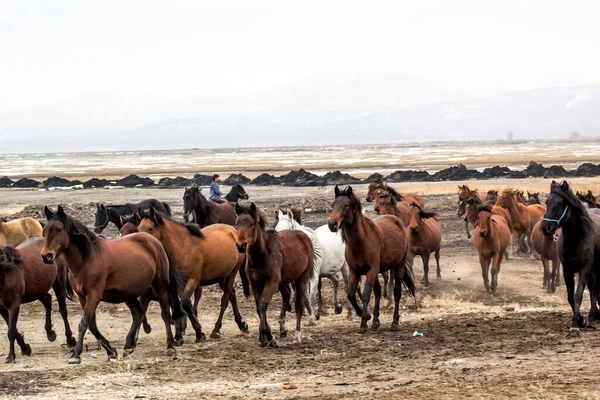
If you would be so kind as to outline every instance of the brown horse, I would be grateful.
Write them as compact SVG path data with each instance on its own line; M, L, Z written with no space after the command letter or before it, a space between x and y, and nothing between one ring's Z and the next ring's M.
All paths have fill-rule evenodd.
M510 243L511 236L509 228L506 220L500 216L496 215L492 215L492 210L490 206L486 205L479 206L478 219L478 223L473 236L473 242L479 254L479 258L482 270L482 275L486 291L495 294L498 283L498 275L502 261L502 257ZM491 265L491 284L490 286L488 276Z
M516 190L514 194L515 198L518 203L527 205L528 203L524 196L524 192L520 190Z
M410 222L410 203L403 197L393 190L376 189L374 197L374 210L379 214L395 215L403 221L407 227ZM395 209L393 210L390 209L390 204L393 204ZM385 212L381 212L384 207L388 210ZM382 206L382 202L386 204Z
M80 222L66 214L60 205L57 212L53 213L48 207L44 209L48 222L44 229L45 242L40 254L44 262L51 265L58 256L63 256L69 268L69 277L83 310L83 315L79 327L79 335L69 363L79 365L85 332L88 328L105 349L110 360L117 358L117 352L99 331L96 325L96 309L100 301L115 303L125 302L132 314L133 321L125 343L125 352L132 352L135 348L139 331L145 313L137 297L141 296L158 299L161 309L161 315L166 327L168 355L175 355L174 341L171 329L171 317L169 306L174 310L173 318L177 319L183 316L177 292L177 275L161 243L149 234L143 233L132 234L116 240L108 241L101 239Z
M197 224L202 228L213 224L220 223L234 226L236 219L236 214L234 209L235 203L229 203L217 204L206 199L202 193L200 188L193 186L185 189L183 198L184 202L184 220L188 223L190 214L192 218L190 222Z
M62 259L49 265L44 265L39 255L44 242L44 238L34 238L23 243L15 249L11 246L0 248L0 313L8 326L8 335L10 343L9 353L4 363L15 363L15 357L14 340L20 345L22 355L30 356L31 348L25 341L23 336L17 330L17 321L21 305L38 300L43 304L46 312L45 328L48 340L52 342L56 340L56 334L52 327L51 314L52 296L48 293L51 287L56 295L60 313L64 322L66 339L69 346L73 347L76 343L69 325L65 298L73 299L73 292L68 282L66 265Z
M440 258L440 249L442 237L441 227L436 217L435 213L426 212L414 201L411 205L409 229L409 259L412 260L417 255L421 257L424 269L424 276L422 282L426 288L429 288L429 279L428 277L430 256L433 252L436 262L436 277L441 279L441 273L439 260Z
M485 200L478 192L477 188L472 190L466 185L458 185L459 190L458 195L458 206L457 215L460 219L465 214L467 206L467 199L474 198L480 202L484 202ZM468 238L471 239L471 234L469 230L469 223L475 226L474 220L464 219L465 223L465 228Z
M34 237L42 237L42 226L38 221L32 218L26 217L8 221L0 217L0 246L11 246L15 247L27 240Z
M335 190L335 199L332 205L333 210L330 216L328 224L331 231L335 232L341 229L343 241L346 245L345 253L349 268L349 276L348 297L357 314L361 318L360 333L367 333L367 323L371 318L368 307L372 291L375 295L372 329L376 329L380 326L379 315L381 288L378 278L378 274L389 270L393 271L395 277L394 294L395 305L391 330L399 330L399 306L402 292L401 285L403 281L410 293L414 296L414 284L410 270L406 266L409 242L408 237L404 223L394 215L385 215L373 220L363 216L360 200L354 195L351 186L341 191L336 185ZM361 275L366 275L366 283L362 295L363 309L359 307L356 298L356 292L359 279Z
M236 203L235 209L238 216L236 223L238 227L237 244L238 252L247 254L246 271L251 284L251 290L255 299L257 312L260 319L259 334L259 344L262 348L268 345L275 347L277 343L271 332L267 319L267 309L273 295L279 290L282 295L282 307L279 320L280 328L280 338L286 337L285 317L290 300L290 294L289 283L295 283L296 340L301 341L301 323L308 282L312 274L316 272L313 268L313 259L314 255L312 241L304 232L297 230L286 230L278 232L266 228L267 220L252 202L249 207L243 207Z
M543 287L547 288L547 293L551 293L555 292L555 287L560 285L559 271L560 261L559 254L558 237L561 231L559 228L555 235L545 236L541 230L542 219L540 219L533 228L532 237L532 245L534 249L540 256L544 268ZM548 267L552 261L552 270Z
M519 238L519 251L526 246L524 246L525 237L527 237L530 255L533 251L531 237L533 227L538 220L543 217L545 211L545 207L541 205L533 205L527 206L517 201L518 191L508 188L499 195L496 205L504 208L509 212L511 219L512 227L514 231L521 234Z
M223 316L229 302L231 303L236 323L241 331L246 333L248 328L239 311L234 286L236 276L246 258L237 251L236 243L237 239L236 229L231 226L222 224L211 225L201 230L197 225L179 223L159 213L151 207L148 212L142 214L138 230L152 235L161 242L172 259L179 274L186 282L181 295L181 302L196 333L196 342L204 341L206 337L202 330L190 301L191 296L199 287L218 283L223 292L219 317L211 334L211 338L219 338L222 325ZM178 329L175 340L182 340L181 328Z
M424 203L421 197L414 193L405 193L400 195L399 193L385 183L380 179L372 181L369 185L366 199L367 202L371 202L374 200L377 189L382 189L385 191L390 191L390 189L396 193L410 203L414 201L418 203L420 206L424 207ZM402 200L401 198L398 198L398 202Z
M528 196L526 204L529 205L537 204L541 204L540 197L539 199L540 194L539 192L535 192L531 193L532 192L527 191L527 194Z
M498 196L498 191L496 190L488 190L485 200L486 204L488 202L494 203L495 204L497 200Z
M477 198L474 197L467 200L467 208L465 214L464 213L465 220L473 221L475 226L477 221L477 215L479 211L479 207L485 204L491 207L491 211L492 215L497 215L503 217L506 221L508 225L509 229L511 233L513 232L511 218L509 212L505 209L501 207L494 205L487 201L483 203ZM505 258L508 262L508 250L505 254Z

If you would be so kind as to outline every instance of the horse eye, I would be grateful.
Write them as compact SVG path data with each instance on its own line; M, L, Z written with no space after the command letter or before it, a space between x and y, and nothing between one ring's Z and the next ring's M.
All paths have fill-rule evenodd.
M63 232L64 228L57 228L57 232L60 232L58 233Z

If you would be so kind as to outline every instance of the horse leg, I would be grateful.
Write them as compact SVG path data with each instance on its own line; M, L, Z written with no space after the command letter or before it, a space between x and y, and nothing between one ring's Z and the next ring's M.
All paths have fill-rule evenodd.
M502 258L502 253L498 253L493 256L491 262L492 260L491 277L491 290L492 294L496 294L497 287L498 283L498 276L500 269Z
M376 279L373 286L373 291L375 298L375 303L373 313L373 318L372 329L377 330L380 326L379 316L380 312L381 287L379 280L380 279Z
M124 349L124 353L130 354L133 352L135 347L136 347L139 334L139 330L143 320L145 313L137 297L133 297L125 301L125 302L131 313L132 317L132 322L130 330L126 338Z
M31 356L31 347L24 341L24 337L17 330L15 338L18 344L21 349L21 354L25 356ZM7 324L7 326L10 326L10 314L7 309L0 305L0 313ZM9 360L10 356L10 352L5 361L6 363L10 363L15 361L14 350L14 344L13 347L12 359ZM9 338L10 340L10 335Z
M391 331L396 331L400 330L399 321L399 307L401 299L402 294L402 290L403 274L410 273L405 269L404 260L401 265L397 266L392 270L395 276L394 299L394 306L393 321L391 327Z
M267 320L267 309L272 297L277 290L279 286L275 280L270 280L265 283L262 292L257 300L257 311L260 319L259 336L259 344L262 348L268 345L274 347L278 346L274 338ZM296 287L295 292L296 302L303 302L303 297L302 292L299 291L300 288Z
M202 292L203 288L201 285L199 285L194 292L194 299L193 308L194 314L196 317L197 319L198 315L198 306L202 296Z
M20 304L16 303L8 311L8 316L7 321L8 329L9 349L9 353L5 360L5 364L14 363L16 358L14 345L16 340L18 336L23 336L18 333L16 325L17 325L18 316L20 309ZM29 348L28 354L24 354L28 356L31 354L31 349Z
M429 265L430 253L426 252L425 254L421 255L422 261L423 262L424 274L423 281L424 279L424 287L429 290L430 285L428 277L429 269Z
M349 287L349 270L348 266L346 262L344 262L340 270L342 274L342 277L344 281L345 290L346 294L347 316L347 320L352 318L352 306L350 302L348 297Z
M527 235L527 244L529 248L529 252L530 258L534 258L535 256L535 255L532 243L532 232L529 232Z
M279 290L282 296L282 306L278 321L280 326L280 338L284 338L287 337L287 329L285 325L286 320L287 304L289 304L291 295L288 285L283 284L279 285Z
M81 360L80 358L83 347L83 340L88 327L90 331L105 349L110 360L111 359L116 359L117 355L116 349L112 348L106 338L101 335L98 330L95 323L95 312L102 294L95 292L90 292L86 298L79 297L83 310L83 315L79 327L79 331L77 343L69 360L69 364L80 364Z
M57 336L55 332L52 328L51 312L52 306L52 297L49 293L45 293L44 295L39 298L39 300L43 305L45 309L45 330L47 335L47 339L51 342L55 341Z
M488 274L489 266L491 259L487 259L487 258L480 254L479 258L482 271L482 277L484 282L484 286L487 292L489 293L490 291Z
M201 326L194 314L192 304L190 299L193 292L194 293L199 283L197 280L190 278L187 282L184 289L181 299L181 304L189 319L196 334L196 343L202 342L206 340L206 336L202 331Z
M339 283L339 279L337 273L338 272L332 272L328 277L332 283L333 289L334 310L336 314L340 314L342 311L342 306L340 302L339 301L338 295Z
M53 287L56 297L60 313L64 323L66 340L67 340L67 345L72 348L76 345L76 341L72 333L68 319L68 312L66 302L66 298L65 291L57 279L54 284Z
M587 285L589 292L591 305L587 324L586 326L593 329L596 329L596 317L598 314L598 308L597 304L598 298L598 289L595 274L591 274L588 278Z
M465 220L465 228L467 235L468 239L471 239L471 235L469 229L469 221L467 220Z
M572 328L576 328L583 327L585 324L584 318L580 315L580 309L583 298L583 292L587 284L588 274L582 271L578 275L578 279L577 286L574 297L574 305L572 321Z
M441 270L439 261L440 259L440 248L436 249L434 255L436 263L436 278L441 278Z
M560 260L556 256L552 261L552 273L554 281L554 286L556 287L560 286Z
M222 326L222 320L228 304L230 301L230 292L227 284L225 280L222 280L218 282L221 289L223 293L221 298L221 302L219 316L216 322L212 332L210 336L211 338L216 339L220 338L220 330Z
M363 307L362 312L360 329L359 333L367 333L367 323L371 318L369 311L369 305L370 299L373 289L376 280L378 280L378 266L370 266L370 270L367 272L365 285L362 296Z
M304 304L302 299L298 297L306 294L306 287L309 283L310 269L307 269L303 275L298 279L296 281L296 285L297 293L295 302L296 322L296 326L295 339L300 343L302 339L301 326L302 317L304 310ZM316 284L315 287L316 290Z
M322 287L322 277L320 276L319 278L317 292L318 302L317 307L318 305L318 314L321 315L328 315L327 311L323 308Z
M388 300L391 300L393 295L393 291L395 286L395 277L392 271L388 271L389 277L388 285L387 286Z
M348 289L347 296L348 294L348 299L350 303L356 312L357 316L361 317L363 313L362 309L358 305L356 297L357 292L358 278L359 278L351 268L349 271L349 276Z
M309 294L306 299L307 306L310 316L309 322L309 326L313 326L316 325L316 320L319 320L320 318L317 307L317 297L318 287L320 279L320 274L315 272L314 276L310 277L308 283L308 287Z
M151 298L150 296L142 295L139 300L139 302L143 311L143 317L142 322L144 331L146 334L150 334L152 330L152 326L148 323L146 314Z
M382 272L381 275L383 276L384 284L384 290L383 294L384 298L389 299L389 294L387 289L388 287L389 277L389 273L387 270L386 272Z
M235 280L237 274L232 274L230 278L227 283L227 289L229 290L230 294L229 298L231 303L235 321L239 328L242 333L248 333L248 323L244 322L239 310L237 302L237 298L234 286Z
M159 303L161 311L161 317L165 325L167 344L167 356L176 356L175 344L176 345L171 328L171 319L172 321L171 309L169 301L168 284L161 282L165 285L163 286L155 282L152 287L147 293L151 290L156 294L156 298ZM185 316L176 321L179 322L185 319ZM191 304L188 298L188 303Z

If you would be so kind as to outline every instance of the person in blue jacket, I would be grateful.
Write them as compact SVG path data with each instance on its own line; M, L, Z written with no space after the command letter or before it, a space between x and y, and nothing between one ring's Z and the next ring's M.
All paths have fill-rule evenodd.
M209 194L209 199L216 203L225 203L225 201L221 198L225 195L220 191L220 188L218 182L220 182L220 178L218 174L214 174L213 177L213 181L210 185Z

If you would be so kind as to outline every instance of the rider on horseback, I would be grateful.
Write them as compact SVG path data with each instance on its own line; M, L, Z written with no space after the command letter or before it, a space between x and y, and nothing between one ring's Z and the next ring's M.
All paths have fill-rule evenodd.
M218 174L214 174L213 177L213 181L210 185L209 194L209 199L214 202L217 203L225 203L225 201L221 197L225 195L220 191L220 188L218 182L220 182L220 179Z

